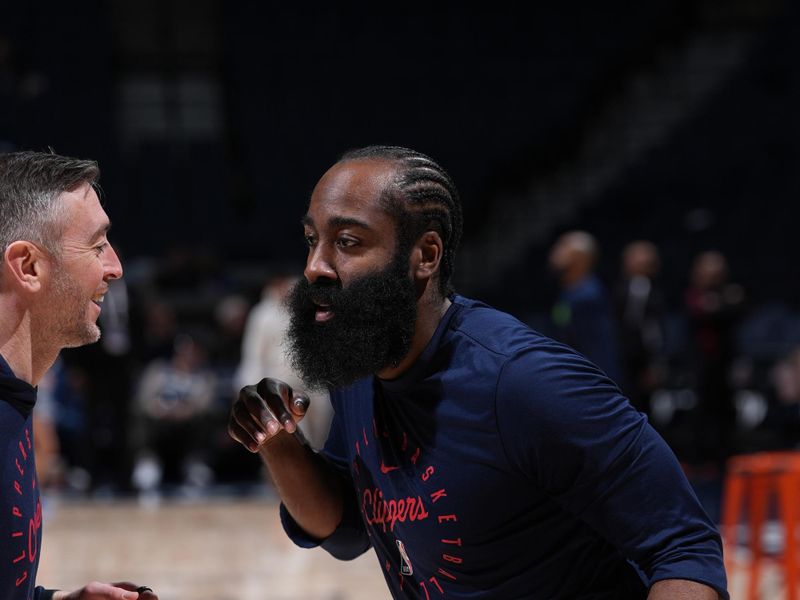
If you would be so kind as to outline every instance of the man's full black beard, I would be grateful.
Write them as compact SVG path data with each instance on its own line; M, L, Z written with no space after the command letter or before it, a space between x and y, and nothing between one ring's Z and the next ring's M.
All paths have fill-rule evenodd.
M408 271L408 261L396 258L385 270L360 277L345 287L336 282L321 279L312 284L303 278L295 285L287 302L291 318L287 336L291 362L306 384L313 388L345 386L388 367L397 366L408 353L413 335L417 312L415 287ZM322 323L315 322L316 306L314 299L329 305L334 318Z

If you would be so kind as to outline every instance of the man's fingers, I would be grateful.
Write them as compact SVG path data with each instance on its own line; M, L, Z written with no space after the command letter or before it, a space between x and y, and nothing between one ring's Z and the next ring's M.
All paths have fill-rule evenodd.
M293 433L296 429L296 423L293 415L289 408L292 404L293 396L293 390L289 385L281 381L274 379L266 378L261 380L257 386L257 390L260 395L266 402L272 414L279 422L275 424L284 427L288 433Z
M153 590L149 586L137 584L129 582L118 582L111 585L125 590L129 590L128 593L132 591L138 593L138 600L158 600L158 597Z
M249 451L254 453L258 451L261 443L266 440L266 435L262 441L258 438L254 438L252 434L244 429L232 416L231 418L228 427L229 436L247 448ZM264 436L263 432L259 432L261 436Z
M157 600L157 596L151 592L139 593L136 591L140 586L127 582L122 582L113 584L109 584L98 582L91 582L83 588L67 595L67 598L79 600Z
M309 406L310 402L307 395L303 393L294 393L291 387L285 383L275 379L265 378L255 385L245 386L234 403L229 420L228 431L229 435L252 452L256 452L266 441L284 429L291 434L297 430L297 422L303 418Z
M268 402L271 397L269 393L264 394L257 390L258 388L254 386L246 386L240 393L240 400L237 413L237 419L244 428L249 429L248 417L263 433L270 435L274 435L279 431L280 425L277 414Z

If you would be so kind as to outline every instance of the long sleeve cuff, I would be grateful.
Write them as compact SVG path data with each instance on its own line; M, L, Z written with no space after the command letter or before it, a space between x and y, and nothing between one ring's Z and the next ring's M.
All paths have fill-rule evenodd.
M308 535L290 514L284 505L280 504L280 519L285 532L296 545L303 548L311 548L320 547L336 558L342 560L353 560L369 549L371 545L355 501L346 502L345 502L342 521L330 536L322 541Z

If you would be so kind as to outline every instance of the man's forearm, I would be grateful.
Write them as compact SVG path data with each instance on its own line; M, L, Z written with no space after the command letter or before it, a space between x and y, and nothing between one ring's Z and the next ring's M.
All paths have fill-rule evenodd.
M648 600L720 600L719 594L712 588L703 584L689 580L673 579L669 579L656 582L652 585L648 596Z
M287 510L306 533L319 540L325 539L333 533L341 521L343 513L343 502L342 483L340 477L332 466L320 456L288 434L282 432L260 449L260 454L267 467L281 499Z

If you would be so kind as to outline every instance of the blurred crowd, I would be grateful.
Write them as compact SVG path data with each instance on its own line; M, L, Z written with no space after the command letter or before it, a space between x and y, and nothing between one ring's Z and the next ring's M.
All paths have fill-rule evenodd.
M622 249L616 279L603 282L595 270L600 252L597 240L587 231L570 231L560 235L550 250L549 265L560 285L546 333L578 349L613 378L638 410L643 411L671 446L710 514L717 519L726 463L733 454L797 447L800 430L800 337L794 347L772 345L773 352L763 352L776 326L795 327L795 319L773 319L768 308L751 306L744 289L731 274L726 256L718 250L703 251L693 258L679 302L671 302L660 281L661 259L658 247L649 240L633 240ZM791 332L782 338L791 339Z
M234 281L220 259L196 249L176 248L161 261L130 261L124 279L112 285L99 320L104 335L98 344L65 352L40 388L37 435L43 483L53 491L110 495L200 493L229 485L242 492L264 484L260 460L232 442L226 432L229 407L241 387L269 375L303 388L287 361L282 337L289 320L282 302L296 279L296 270L274 269L250 287ZM680 307L670 303L660 281L661 259L658 247L647 239L630 242L618 258L617 278L606 282L598 274L599 242L586 231L568 231L553 241L548 266L560 285L542 332L576 348L604 370L665 437L701 493L706 484L709 510L716 515L720 484L727 458L739 452L795 446L800 428L800 346L760 361L742 351L742 326L752 312L744 289L732 278L724 253L709 250L694 257ZM316 447L323 444L332 412L325 393L316 393L303 429Z

